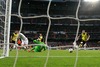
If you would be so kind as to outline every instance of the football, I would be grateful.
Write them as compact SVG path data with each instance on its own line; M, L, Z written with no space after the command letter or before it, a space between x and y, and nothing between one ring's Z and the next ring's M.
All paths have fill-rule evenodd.
M73 51L72 47L71 49L70 47L69 52L72 53Z

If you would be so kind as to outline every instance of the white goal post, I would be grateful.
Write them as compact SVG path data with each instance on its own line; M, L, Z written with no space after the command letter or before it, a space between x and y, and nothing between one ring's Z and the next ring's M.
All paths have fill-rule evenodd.
M4 6L6 8L2 8L4 9L5 9L3 13L2 14L2 9L0 11L1 12L0 17L4 17L4 24L3 37L4 35L3 42L4 44L2 46L2 53L3 51L2 56L0 56L1 57L8 57L9 55L9 42L10 34L10 30L11 16L11 12L12 0L1 0L1 2L5 2L6 3L2 5L2 3L0 3L0 6L3 7ZM0 49L1 49L1 48L0 47Z

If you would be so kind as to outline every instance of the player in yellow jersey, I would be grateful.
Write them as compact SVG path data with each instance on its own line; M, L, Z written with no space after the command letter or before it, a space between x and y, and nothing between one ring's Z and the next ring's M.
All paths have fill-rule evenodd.
M81 41L79 45L79 47L86 47L87 46L86 42L90 39L90 35L84 30L82 30L82 33L78 36L78 40L80 36L81 37Z
M38 41L43 42L43 36L40 32L38 39L37 38Z
M13 43L10 47L11 49L15 47L14 46L15 42L17 42L18 33L17 29L11 36L11 40L10 38L11 42L12 43Z

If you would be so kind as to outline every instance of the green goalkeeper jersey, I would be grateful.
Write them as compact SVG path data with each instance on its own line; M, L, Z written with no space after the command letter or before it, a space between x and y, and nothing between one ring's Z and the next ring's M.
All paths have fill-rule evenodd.
M46 46L44 42L41 42L37 40L33 40L33 42L36 44L40 44L38 45L37 45L31 49L34 50L36 52L41 52L42 50L46 50Z

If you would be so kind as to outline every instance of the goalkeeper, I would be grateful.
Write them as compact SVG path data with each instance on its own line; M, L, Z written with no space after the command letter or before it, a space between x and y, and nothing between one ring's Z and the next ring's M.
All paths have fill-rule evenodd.
M42 42L43 38L42 34L40 34L38 39L37 40L33 40L33 41L35 44L39 44L38 45L34 47L30 50L29 49L29 53L31 51L37 52L41 52L43 49L45 51L46 50L46 46L44 42Z

